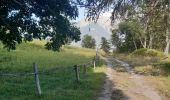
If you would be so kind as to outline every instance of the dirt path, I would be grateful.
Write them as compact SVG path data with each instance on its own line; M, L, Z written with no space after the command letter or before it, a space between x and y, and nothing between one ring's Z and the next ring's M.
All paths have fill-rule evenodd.
M113 87L112 89L113 85L112 87L112 81L110 80L113 80L112 75L112 71L111 66L112 68L112 63L110 63L110 61L108 59L104 58L104 60L105 60L108 67L107 68L105 74L106 72L106 79L104 84L103 89L100 95L97 100L113 100L111 99L112 93Z
M162 100L161 98L156 91L143 80L141 76L138 75L133 72L128 64L124 62L114 58L110 59L106 58L102 58L106 61L107 67L106 73L107 77L105 81L105 83L103 87L103 90L97 100ZM116 62L120 64L128 71L126 72L118 72L115 70L114 69L114 62Z

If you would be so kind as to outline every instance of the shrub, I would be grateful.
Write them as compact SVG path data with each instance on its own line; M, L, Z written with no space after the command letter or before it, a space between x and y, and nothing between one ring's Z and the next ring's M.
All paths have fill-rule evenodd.
M143 48L141 49L136 50L132 53L131 54L131 55L136 56L140 56L153 57L165 57L165 55L161 52L153 49L149 49Z

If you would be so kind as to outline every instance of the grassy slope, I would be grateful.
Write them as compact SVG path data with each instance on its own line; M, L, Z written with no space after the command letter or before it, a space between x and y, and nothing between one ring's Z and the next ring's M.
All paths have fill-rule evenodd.
M134 53L130 54L114 54L114 56L125 61L129 62L134 69L136 73L144 75L144 78L162 94L170 98L170 59L168 58L164 59L166 58L163 56L158 56L163 54L158 54L158 55L153 57L149 56L134 55ZM161 53L160 51L159 53Z
M35 84L33 76L27 76L29 77L24 76L20 77L7 77L5 76L0 78L0 100L40 100L38 99L45 100L94 100L97 94L100 89L105 75L103 74L104 68L102 64L101 67L97 67L95 71L91 68L88 69L87 77L83 77L81 73L80 76L81 80L79 84L75 82L75 75L73 69L73 65L75 64L79 64L87 62L91 60L95 54L95 50L77 48L69 47L64 47L61 52L56 52L45 50L42 45L44 44L36 41L35 43L31 43L27 44L25 43L18 46L17 50L9 52L1 48L0 51L0 73L17 73L32 72L33 68L32 67L32 63L35 62L38 64L39 71L40 73L44 71L50 70L50 73L46 72L45 74L40 74L39 79L40 77L40 82L43 94L41 97L37 97L35 89ZM55 69L58 68L57 70Z

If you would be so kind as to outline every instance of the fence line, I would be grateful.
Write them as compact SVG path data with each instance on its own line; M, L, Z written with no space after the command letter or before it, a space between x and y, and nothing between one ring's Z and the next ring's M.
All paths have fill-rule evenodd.
M89 65L89 67L93 65L93 69L95 70L96 64L96 58L98 57L94 56L95 57L91 60L93 61L90 61L84 64L76 65L73 66L75 71L76 81L79 82L80 80L80 74L79 76L80 72L79 68L82 67L83 67L83 72L84 76L86 76L86 72L88 67Z
M34 71L33 73L29 73L27 72L25 73L10 73L8 74L4 73L0 73L0 76L10 76L19 77L26 76L35 75ZM71 69L61 67L55 67L57 68L48 69L50 70L46 69L48 70L43 70L40 72L37 73L40 74L52 74L52 72L55 72L57 70L61 70L63 68L63 70L67 70L66 69L70 70Z
M39 80L38 72L38 68L36 64L34 62L33 64L34 76L36 84L37 91L38 95L41 95L42 94Z
M21 76L28 76L36 74L34 73L19 73L17 74L0 74L0 76L16 76L14 77Z
M33 75L35 80L37 94L40 95L42 94L40 83L39 76L39 74L44 74L46 73L51 74L51 72L57 70L61 68L56 68L48 70L49 71L38 72L38 67L35 62L34 64L33 62L33 72L31 73L13 73L5 74L7 73L3 74L5 73L0 73L0 76L12 76L16 77L29 76ZM80 80L80 67L84 68L83 69L83 75L86 76L87 72L87 68L93 65L94 70L96 66L96 57L93 57L95 58L90 61L86 63L75 65L74 64L73 69L75 72L76 82L79 82Z

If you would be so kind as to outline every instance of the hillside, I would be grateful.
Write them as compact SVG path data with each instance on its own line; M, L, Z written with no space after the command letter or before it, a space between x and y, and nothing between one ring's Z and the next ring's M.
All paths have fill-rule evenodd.
M103 74L104 69L103 67L99 67L96 64L96 69L94 70L90 66L87 70L87 77L83 77L83 73L80 73L80 83L76 83L75 72L73 69L75 64L80 64L88 62L94 57L95 51L90 49L86 49L78 48L67 46L62 47L61 51L59 52L48 51L41 45L45 44L37 41L32 43L24 43L18 46L16 50L9 52L4 49L0 48L0 82L1 83L0 88L0 100L41 100L81 100L82 98L86 98L83 100L94 100L98 92L101 88L102 83L104 78L104 72ZM24 75L24 73L33 73L33 62L35 62L38 66L40 83L42 92L42 94L40 97L36 95L36 90L35 83L33 75ZM21 76L1 76L3 73L8 74L21 74ZM102 64L99 66L103 66Z

